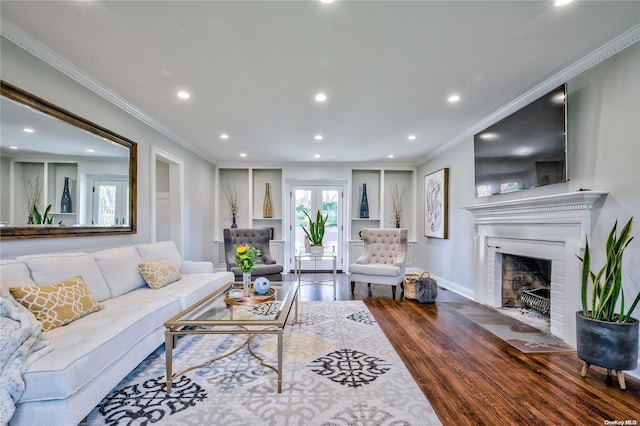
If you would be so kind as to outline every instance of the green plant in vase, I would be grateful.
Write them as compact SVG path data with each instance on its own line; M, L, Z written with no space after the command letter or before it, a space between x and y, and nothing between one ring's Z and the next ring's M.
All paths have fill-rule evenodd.
M317 211L315 222L312 218L304 209L303 211L308 220L308 226L302 225L303 230L305 233L312 247L311 248L312 252L322 252L322 247L324 238L325 230L325 226L328 219L328 213L323 217L320 210Z
M638 365L638 320L630 316L640 301L640 290L635 296L627 311L625 297L622 281L622 260L625 249L633 239L631 235L633 217L622 228L618 234L616 221L608 236L605 248L606 252L606 263L598 272L591 271L591 251L587 240L583 257L577 256L582 263L581 284L581 295L582 311L576 312L577 356L584 361L581 376L585 377L591 364L607 368L608 380L610 380L610 371L616 375L621 389L626 389L622 370L634 370ZM589 292L589 282L593 286Z

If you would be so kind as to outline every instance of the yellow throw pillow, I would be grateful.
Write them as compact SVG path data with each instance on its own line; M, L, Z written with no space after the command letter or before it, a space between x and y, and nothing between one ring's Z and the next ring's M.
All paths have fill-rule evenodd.
M43 324L43 331L48 331L65 325L88 314L102 309L90 291L82 276L77 276L51 285L39 286L13 287L9 289L12 296L36 316L35 317Z
M143 277L148 286L153 289L158 289L168 284L181 279L181 274L173 264L168 259L161 259L161 260L150 262L139 263L138 266Z

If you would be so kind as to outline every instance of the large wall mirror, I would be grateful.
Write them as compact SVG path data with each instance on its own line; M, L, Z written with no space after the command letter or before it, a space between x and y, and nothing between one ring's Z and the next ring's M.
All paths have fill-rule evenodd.
M0 239L15 239L123 234L136 232L137 166L137 147L136 143L1 80L0 119Z

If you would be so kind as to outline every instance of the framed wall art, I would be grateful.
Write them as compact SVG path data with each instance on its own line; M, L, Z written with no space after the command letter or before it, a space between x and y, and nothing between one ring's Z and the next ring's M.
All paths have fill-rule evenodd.
M424 207L425 219L424 236L429 237L447 239L448 235L448 168L444 168L425 176L424 180L425 200Z

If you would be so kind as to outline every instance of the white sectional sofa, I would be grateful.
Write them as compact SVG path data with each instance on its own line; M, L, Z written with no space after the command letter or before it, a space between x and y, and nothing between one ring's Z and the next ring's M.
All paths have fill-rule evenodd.
M24 375L26 388L18 402L10 425L76 425L133 369L164 341L164 322L198 300L235 278L231 272L213 272L213 263L184 261L172 241L114 248L92 253L56 253L24 256L0 261L0 272L3 294L8 294L8 287L51 284L79 275L83 277L93 295L104 308L63 326L42 333L42 337L53 342L54 349L28 367ZM181 279L158 289L152 289L147 286L138 268L138 263L154 261L166 258L177 267L181 274Z

